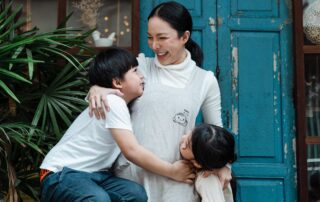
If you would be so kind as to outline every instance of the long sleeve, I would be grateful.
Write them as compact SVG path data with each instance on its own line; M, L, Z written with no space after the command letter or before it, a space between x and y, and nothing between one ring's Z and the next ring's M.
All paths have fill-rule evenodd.
M203 113L204 122L207 123L217 125L222 127L221 110L221 99L219 85L216 78L215 77L212 72L210 72L204 81L207 85L205 90L204 88L204 95L205 97L204 102L201 107L202 115Z
M218 177L214 175L211 175L207 177L203 177L201 173L199 173L196 179L195 186L197 191L201 197L202 198L201 202L233 202L233 196L230 184L228 186L225 190L222 190L222 186Z

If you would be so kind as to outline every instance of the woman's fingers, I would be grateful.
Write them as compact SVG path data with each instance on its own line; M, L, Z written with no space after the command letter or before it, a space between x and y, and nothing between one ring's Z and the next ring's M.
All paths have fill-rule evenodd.
M101 118L100 114L100 110L102 106L101 105L101 99L99 97L95 96L90 96L89 100L90 104L90 106L89 104L90 110L91 112L88 113L91 114L89 113L93 114L91 113L93 112L96 118L99 119Z
M220 169L218 169L218 176L221 183L224 189L227 187L232 178L231 173L230 167L229 169L226 165L225 167L224 167Z
M95 97L94 97L90 95L89 100L89 114L91 117L94 113L97 119L101 119L100 118L99 114L97 114L97 102L95 101Z
M99 118L105 119L106 117L106 112L110 111L110 107L108 103L107 96L109 94L114 94L118 96L123 96L123 93L119 90L117 89L105 88L97 86L92 86L89 92L89 114L91 118L93 115L94 114L97 119L101 119Z
M190 179L186 179L184 182L188 184L193 184L194 180Z

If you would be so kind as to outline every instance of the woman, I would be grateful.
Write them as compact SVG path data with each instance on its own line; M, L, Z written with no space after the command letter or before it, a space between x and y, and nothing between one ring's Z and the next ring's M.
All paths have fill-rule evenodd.
M155 54L155 58L147 58L141 53L138 58L139 64L139 69L143 74L145 78L145 90L143 96L138 99L133 103L131 117L134 131L140 144L150 150L161 158L167 161L172 162L180 158L179 147L181 136L194 127L197 114L201 110L204 118L204 122L217 125L222 127L221 116L220 91L217 81L212 72L206 71L199 68L202 62L202 52L199 46L191 39L192 25L192 19L190 14L186 8L180 4L175 2L166 2L159 5L152 10L148 18L148 44ZM198 201L192 185L175 182L166 178L148 172L130 163L125 164L122 157L120 159L116 171L119 176L127 178L143 184L147 192L150 201L168 202L169 201ZM104 116L101 105L101 100L107 105L104 95L111 91L95 86L91 88L89 97L91 110L93 110L97 117ZM225 167L217 171L222 184L231 180L231 173L229 168Z

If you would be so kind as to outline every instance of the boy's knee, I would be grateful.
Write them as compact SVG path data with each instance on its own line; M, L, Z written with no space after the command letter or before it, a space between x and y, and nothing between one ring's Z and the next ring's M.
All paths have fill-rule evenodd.
M107 192L101 191L96 191L98 192L91 193L91 194L86 196L84 195L83 195L79 197L78 197L77 201L94 202L111 202L111 200Z
M128 189L129 194L130 196L130 200L128 201L137 202L147 202L148 200L148 198L145 190L144 187L138 184L132 184Z

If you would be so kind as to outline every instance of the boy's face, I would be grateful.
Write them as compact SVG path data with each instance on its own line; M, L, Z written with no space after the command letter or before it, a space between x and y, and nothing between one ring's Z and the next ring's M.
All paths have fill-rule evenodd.
M197 168L201 168L201 167L196 161L194 158L194 155L192 151L192 143L191 141L192 131L190 131L188 132L182 136L180 143L180 153L183 159L191 161L193 165Z
M142 95L143 94L144 86L144 78L142 74L138 71L137 67L134 67L129 70L129 71L125 73L123 80L121 81L122 85L122 86L121 90L125 97L126 97L130 100L132 100Z

